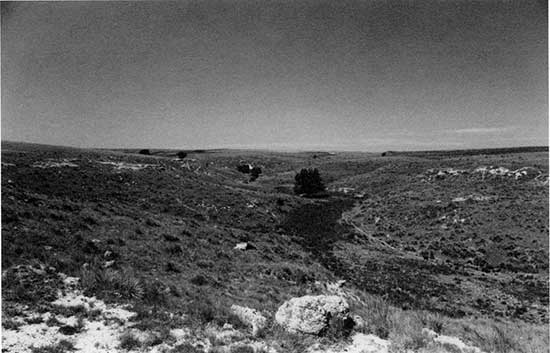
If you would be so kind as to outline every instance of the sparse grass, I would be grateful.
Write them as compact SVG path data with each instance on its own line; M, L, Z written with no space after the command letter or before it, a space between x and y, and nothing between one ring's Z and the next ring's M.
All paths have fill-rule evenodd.
M452 352L454 348L437 346L426 336L422 334L422 328L428 328L440 334L458 337L465 343L479 348L485 352L504 353L547 353L549 341L546 326L521 323L510 324L506 325L487 318L477 320L453 319L438 313L412 310L405 311L391 305L381 297L367 294L354 290L350 290L351 295L349 301L352 308L352 312L357 313L365 320L366 326L362 331L382 337L381 333L387 333L386 337L391 343L391 352L397 352L424 349L428 352L446 351Z
M54 326L58 327L62 325L62 323L53 315L45 321L46 325L51 327Z
M157 332L159 336L167 340L171 338L167 336L169 329L176 328L180 328L187 324L182 315L175 315L170 311L166 310L163 306L153 305L141 301L133 305L131 309L137 315L131 320L134 322L133 327L140 330Z
M392 314L397 310L391 306L383 297L366 294L358 291L353 291L352 298L350 301L351 311L361 316L365 323L365 327L361 329L362 332L376 335L384 339L388 337L390 332L394 326L393 318Z
M31 350L32 353L64 353L71 352L75 350L74 344L70 341L63 339L57 343L55 344L38 347L32 347Z
M75 316L79 317L88 315L88 311L85 306L81 304L81 305L70 306L56 305L51 305L50 304L49 309L52 314L61 315L67 317L71 316Z
M39 324L45 321L43 319L41 315L34 315L36 316L29 317L25 320L27 324Z
M312 293L315 281L325 282L342 275L331 271L352 272L360 261L345 252L351 266L341 259L332 263L324 263L335 248L348 242L348 229L327 229L323 220L328 218L336 224L347 205L318 208L331 202L307 200L275 191L277 187L291 188L295 170L299 170L310 157L306 154L256 154L249 162L262 166L263 174L254 184L241 185L234 167L241 157L231 152L201 154L191 171L159 156L158 162L167 168L117 172L94 161L107 158L141 163L143 157L80 151L84 155L78 169L38 169L29 167L34 161L70 153L62 149L51 153L41 147L15 154L2 150L2 157L18 166L2 169L3 267L37 261L70 275L79 276L86 294L131 304L138 313L135 325L146 330L185 326L198 330L209 324L222 325L227 322L244 331L246 327L227 310L233 302L273 313L285 299ZM366 224L373 224L375 217L381 218L372 231L390 236L396 248L418 241L414 248L420 251L426 246L427 232L445 248L450 238L457 244L465 243L463 236L472 237L472 245L505 230L518 235L518 241L499 244L517 246L546 234L547 191L524 184L505 185L497 181L481 183L466 178L419 184L417 175L430 168L457 162L449 159L425 160L395 157L382 159L340 155L314 159L328 186L350 186L369 195L363 201L351 200L364 206L357 215ZM443 315L399 309L389 303L409 305L409 309L432 308L414 304L410 299L419 297L429 304L428 298L457 295L443 304L454 309L470 308L473 299L447 286L446 291L425 293L434 287L413 277L412 273L432 274L431 270L446 271L466 283L471 273L452 272L455 267L428 267L426 262L401 262L389 255L383 259L371 255L372 271L350 273L348 281L374 293L390 293L396 289L405 289L407 295L383 297L357 293L361 300L352 303L352 313L363 317L366 324L362 331L392 340L395 347L429 349L421 331L423 327L460 338L487 351L531 353L545 352L548 345L547 334L538 326L473 322L447 318ZM23 282L8 271L3 279L3 300L10 302L24 303L35 309L55 299L60 283L50 276L33 276ZM473 202L461 204L454 208L463 217L470 215L475 226L487 228L487 235L465 222L443 231L436 218L425 219L425 206L443 200L433 208L437 216L445 214L447 200L465 193L495 194L486 211ZM512 299L505 304L547 302L547 276L540 275L507 288ZM283 352L304 352L317 338L294 335L270 326L262 337ZM546 242L537 240L538 253L530 257L542 269L547 269ZM95 314L91 310L51 308L66 316L88 317ZM232 247L239 241L251 241L258 249L237 253ZM508 219L496 223L503 207L517 219L510 229ZM106 250L118 254L113 268L104 269ZM510 204L495 201L518 196L518 213ZM547 152L537 157L547 173ZM545 226L525 230L522 224L534 224L539 221ZM483 285L504 288L507 282L487 282ZM479 160L464 160L461 164L475 167ZM481 160L484 164L499 163L503 158ZM160 332L148 345L164 339L164 333ZM349 241L363 246L364 239L356 237ZM295 223L290 229L283 226L289 219ZM296 212L306 204L311 212ZM162 234L178 234L177 238L163 237ZM456 266L464 258L450 259ZM519 202L526 202L534 207L525 208ZM466 249L453 243L452 249ZM333 336L340 340L338 329Z
M269 343L279 352L298 353L302 353L304 352L317 341L316 337L309 335L304 335L292 333L286 331L279 326L274 324L266 329L266 337L270 338Z
M188 342L177 345L171 349L170 349L168 353L204 353L204 351L200 349L195 347L189 343L186 343Z
M332 341L340 341L347 338L352 333L354 321L350 318L345 319L338 317L330 317L328 328L321 335L325 337Z
M5 300L20 303L37 304L54 300L57 296L57 289L59 286L59 281L56 276L48 273L36 273L31 270L22 275L17 273L17 270L9 268L3 273L2 280L2 299Z
M81 284L86 293L93 294L115 294L123 298L130 299L142 299L146 293L143 282L138 278L133 270L129 268L125 268L121 270L109 269L111 268L103 269L99 264L95 264L81 270ZM153 288L148 288L152 290L148 294L149 298Z
M230 347L230 353L255 353L255 351L253 347L249 345L235 345Z
M120 342L119 347L126 350L133 350L133 349L141 347L141 343L137 337L133 334L130 332L124 332L119 338Z
M448 318L440 314L427 311L419 311L418 314L419 319L423 326L424 327L430 329L439 334L443 333L443 330L448 323Z
M229 303L223 301L218 298L212 299L203 291L196 296L192 302L190 302L187 308L187 313L189 316L190 323L195 326L204 326L210 323L213 323L219 326L223 326L225 323L229 323L236 329L246 329L247 325L241 321L238 317L231 312Z
M483 319L481 320L459 320L453 321L452 333L465 339L486 352L509 353L547 353L550 342L548 335L548 327L545 325L533 325L519 322L513 323L499 323L489 319Z
M12 319L7 318L2 320L2 328L9 330L17 330L21 325L22 324Z

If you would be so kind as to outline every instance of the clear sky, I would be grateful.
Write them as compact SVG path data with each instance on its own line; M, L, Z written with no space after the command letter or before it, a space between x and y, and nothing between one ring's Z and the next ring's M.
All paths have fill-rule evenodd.
M548 145L548 21L545 1L526 0L474 1L461 0L267 1L203 1L175 2L2 2L1 47L1 115L2 139L84 147L185 148L245 148L361 150L367 151Z

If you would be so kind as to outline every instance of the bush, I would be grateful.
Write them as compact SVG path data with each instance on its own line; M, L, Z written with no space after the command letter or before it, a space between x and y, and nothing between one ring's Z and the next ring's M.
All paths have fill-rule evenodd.
M124 332L120 337L120 342L119 347L126 350L132 350L141 346L141 343L137 337L130 332Z
M329 321L329 324L327 328L322 334L330 340L337 342L348 337L352 331L354 326L354 322L352 318L347 318L331 317Z
M180 159L182 159L186 158L187 154L186 152L181 151L177 153L177 157Z
M139 151L139 154L146 155L150 155L150 150L148 149L143 149Z
M257 179L262 172L260 167L254 167L250 170L251 178L250 176L250 181L253 181Z
M96 295L102 293L106 294L109 293L116 293L123 298L130 299L142 299L144 294L144 285L140 279L136 275L132 269L124 269L121 271L110 269L103 269L99 264L93 264L87 268L83 268L80 275L82 288L87 293Z
M242 164L237 166L237 170L242 173L246 174L250 173L253 168L248 164Z
M297 194L301 194L312 195L326 190L318 170L315 168L313 169L309 168L307 169L302 169L295 177L295 181L294 192Z

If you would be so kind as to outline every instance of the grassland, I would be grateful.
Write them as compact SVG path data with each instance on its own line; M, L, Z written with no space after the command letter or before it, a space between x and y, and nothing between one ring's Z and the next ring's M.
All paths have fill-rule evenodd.
M421 332L424 327L456 336L488 352L547 352L548 296L548 152L540 149L441 153L387 154L303 152L287 153L260 151L189 151L185 160L176 158L177 151L155 150L148 157L131 150L91 150L2 142L2 324L5 330L19 325L10 319L22 304L39 312L57 310L51 304L61 286L57 273L80 278L79 289L110 303L127 304L138 314L131 326L155 333L159 338L148 345L125 336L123 349L144 349L162 341L165 330L185 327L200 332L229 323L238 329L242 324L228 310L232 303L257 309L270 318L284 301L300 295L325 293L327 284L344 278L353 309L369 323L362 331L390 339L396 350L431 350ZM291 193L295 173L306 166L318 168L331 193L323 199L304 198ZM327 338L303 337L282 332L276 325L269 326L262 339L278 351L302 352L315 343L329 344ZM525 166L538 171L535 176L492 175L475 171L483 165L517 170ZM262 167L262 175L253 182L235 168L243 162ZM17 265L29 265L38 271L21 277ZM250 243L249 251L234 250L236 243ZM179 347L183 352L199 348Z

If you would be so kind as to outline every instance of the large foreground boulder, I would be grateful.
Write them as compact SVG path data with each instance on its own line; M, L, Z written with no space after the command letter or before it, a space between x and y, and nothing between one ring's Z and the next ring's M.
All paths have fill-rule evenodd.
M305 296L291 299L282 304L275 316L275 321L289 332L319 335L326 331L332 323L338 321L353 326L353 321L349 316L349 306L346 300L339 296L334 296L321 295L317 296Z

